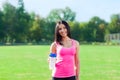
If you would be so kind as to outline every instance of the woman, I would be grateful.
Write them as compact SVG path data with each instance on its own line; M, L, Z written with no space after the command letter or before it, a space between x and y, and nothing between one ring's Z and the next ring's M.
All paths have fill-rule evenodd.
M56 24L55 33L55 40L51 45L50 49L50 53L54 53L57 54L57 58L56 60L55 67L52 72L52 76L53 78L51 79L56 80L79 80L79 55L78 56L79 52L79 42L71 38L70 29L69 24L65 21L60 21Z

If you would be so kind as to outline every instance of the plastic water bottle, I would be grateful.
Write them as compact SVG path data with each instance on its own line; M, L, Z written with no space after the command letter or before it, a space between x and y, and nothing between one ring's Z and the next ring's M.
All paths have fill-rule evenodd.
M52 70L55 68L56 56L56 54L54 53L50 53L49 58L49 69Z

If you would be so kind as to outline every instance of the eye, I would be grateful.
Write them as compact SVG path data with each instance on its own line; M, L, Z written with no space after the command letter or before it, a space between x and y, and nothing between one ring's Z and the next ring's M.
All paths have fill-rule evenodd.
M58 30L61 30L63 28L58 28Z
M66 27L63 27L63 29L66 29Z

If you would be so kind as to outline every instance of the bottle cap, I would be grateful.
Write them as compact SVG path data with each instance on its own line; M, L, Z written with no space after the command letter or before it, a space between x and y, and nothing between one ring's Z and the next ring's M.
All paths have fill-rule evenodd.
M52 57L56 57L56 54L54 53L50 53L50 55L48 56Z

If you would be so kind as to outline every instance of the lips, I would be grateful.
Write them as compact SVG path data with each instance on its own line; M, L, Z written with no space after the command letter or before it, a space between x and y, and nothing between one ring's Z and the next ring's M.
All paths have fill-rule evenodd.
M67 34L64 32L62 32L61 35L64 36Z

